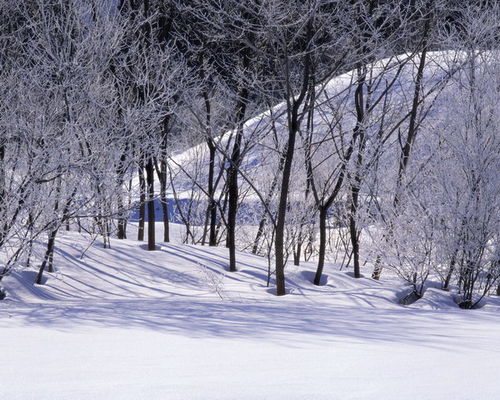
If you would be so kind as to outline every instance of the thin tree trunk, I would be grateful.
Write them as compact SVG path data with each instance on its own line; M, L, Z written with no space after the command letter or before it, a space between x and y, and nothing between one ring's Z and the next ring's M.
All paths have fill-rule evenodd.
M264 209L262 216L259 222L259 225L252 249L252 254L257 254L261 238L264 232L265 225L267 221L267 211L271 203L272 197L273 197L278 186L279 176L282 171L284 166L286 150L280 158L280 160L277 173L275 175L271 184L270 190L265 200Z
M296 244L294 252L294 265L299 267L300 263L300 258L302 250L302 246L305 240L304 235L304 227L306 223L303 215L300 219L299 230L297 236ZM306 205L308 200L311 189L310 187L311 183L310 179L308 179L306 185L304 196L305 203Z
M124 183L124 178L126 171L125 165L126 159L126 154L128 149L128 145L126 145L124 152L121 154L119 163L117 167L117 177L118 207L117 238L122 240L127 238L126 228L127 224L127 218L125 217L125 213L122 195L122 190ZM121 113L121 111L118 112Z
M277 295L281 296L286 294L284 269L285 265L284 248L284 231L291 174L292 163L294 156L296 136L300 127L299 110L305 99L308 92L312 77L310 53L306 52L304 56L304 67L302 85L300 92L296 98L287 100L288 114L288 138L283 170L280 197L279 195L278 209L276 221L275 244L275 261L276 279ZM307 35L309 38L313 35L311 21L308 22L307 29ZM285 65L288 80L290 76L288 59ZM315 100L311 98L311 103Z
M359 234L357 230L356 225L355 217L353 213L351 213L349 222L350 226L350 236L352 247L353 260L354 266L354 278L361 278L360 268L359 257Z
M443 290L448 290L454 270L455 270L456 262L456 256L458 252L458 249L455 249L454 253L450 262L450 266L444 283L443 286Z
M194 242L194 236L192 232L191 231L189 219L184 216L184 212L182 211L182 207L175 188L175 185L172 184L172 190L175 204L175 208L178 215L181 220L185 226L186 230L186 238L184 242L184 243L188 243L188 239L191 237L192 242ZM173 182L172 170L170 169L169 168L169 173L170 181Z
M147 162L146 169L147 191L147 198L148 220L148 250L151 251L156 249L155 236L155 216L154 193L154 161L151 157Z
M160 199L162 210L163 228L163 242L170 242L170 230L169 221L170 223L169 210L167 196L167 155L169 131L169 125L173 115L168 114L163 121L163 135L161 145L162 152L160 164L160 170L157 169L160 186Z
M407 138L403 147L400 159L397 182L397 188L394 200L395 207L399 204L400 191L402 188L403 179L409 162L412 147L416 138L417 132L417 118L418 108L420 101L420 95L423 83L423 75L426 61L427 49L427 36L425 36L424 47L420 57L419 67L418 68L411 112L409 123ZM428 26L426 30L427 33Z
M359 193L361 185L361 168L363 161L363 154L365 147L365 129L363 125L365 117L365 110L364 89L366 77L366 69L358 66L358 82L355 94L355 100L357 123L355 130L356 139L358 140L358 154L357 154L354 180L351 183L351 203L349 219L350 237L351 241L354 267L354 274L355 278L361 278L359 258L359 233L356 224L356 219L359 203Z
M375 266L372 275L372 279L377 280L379 280L383 269L381 263L381 257L382 256L378 255L375 261Z
M296 247L293 254L294 258L294 264L295 266L299 266L300 264L300 259L302 248L302 240L300 232L299 231L299 236Z
M162 211L163 231L163 242L169 242L170 237L169 224L169 218L168 211L169 213L168 201L166 196L167 180L167 162L163 159L160 163L160 168L156 161L154 164L160 184L160 202Z
M395 194L393 202L394 208L397 209L400 199L404 176L410 159L412 147L416 138L417 132L417 124L418 110L420 102L420 95L422 90L424 69L425 67L428 48L428 37L430 30L431 18L428 16L425 21L422 44L422 51L420 57L415 84L407 137L401 153ZM381 265L381 255L377 256L374 270L371 277L376 280L379 280L383 269ZM392 235L390 226L388 235Z
M162 210L164 233L163 242L170 242L169 216L169 212L167 199L166 195L167 179L167 165L165 160L160 161L160 198Z
M123 200L120 194L118 197L118 207L119 211L117 228L117 238L120 239L125 239L127 238L126 229L126 220L123 215Z
M59 223L54 222L55 226L50 233L48 240L47 249L45 254L44 259L38 273L36 281L37 284L41 284L44 270L47 267L48 272L53 273L53 256L55 240L58 231L60 226ZM59 197L61 189L61 182L60 178L57 182L56 191L56 198L54 206L54 218L56 218L57 213L59 209ZM72 198L76 193L76 187L72 195L68 200L65 205L63 212L63 216L67 215L68 211Z
M47 270L50 274L54 272L53 261L55 245L55 241L58 230L55 230L51 235L48 245L48 253Z
M238 170L241 163L241 145L244 131L243 122L246 111L246 107L248 95L248 91L245 87L240 94L240 98L237 110L237 116L238 126L230 160L230 165L228 169L228 211L227 242L227 246L229 250L229 270L234 272L236 269L236 220L238 205L239 188L238 187Z
M117 234L117 238L121 240L127 238L126 227L127 223L127 219L125 217L124 207L122 195L121 190L123 186L124 182L123 173L124 175L123 166L125 156L122 155L117 173L119 177L117 180L118 194L118 200L117 198L118 206L118 213Z
M275 242L275 255L276 275L277 295L281 296L286 294L284 269L285 265L284 250L284 231L290 181L292 163L294 155L295 142L298 129L298 104L293 104L290 121L287 149L285 156L280 193L276 223Z
M215 186L214 182L215 172L215 164L216 148L212 137L211 124L211 120L212 116L210 99L208 94L205 90L203 94L206 116L205 114L206 132L206 141L209 152L208 179L208 185L207 189L208 195L208 203L206 213L206 220L202 242L204 245L208 228L209 242L209 246L216 246L217 239L216 230L217 207L215 199ZM204 69L200 68L202 79L205 77Z
M5 203L5 175L4 161L5 155L5 145L2 138L0 144L0 216L3 216L4 213ZM4 231L0 226L0 244L3 240Z
M215 147L210 148L210 159L209 184L209 197L210 195L208 211L210 224L209 231L209 246L216 246L217 242L217 206L214 197L215 195L214 178L215 148Z
M219 198L219 203L223 203L222 204L220 208L220 214L224 216L228 207L228 185L227 181L226 181L221 194ZM227 221L225 221L221 217L216 226L216 230L215 230L217 241L216 239L216 243L220 242L224 236L224 232L223 225L225 225L227 231Z
M45 254L44 259L40 267L39 271L37 275L36 281L37 285L42 283L44 269L48 268L48 272L53 272L53 256L55 240L57 234L58 228L50 232L47 247Z
M26 268L30 268L31 264L31 259L33 247L33 233L34 221L32 213L30 212L28 216L28 225L27 229L30 235L30 238L28 242L28 251L26 263Z
M320 235L319 242L319 251L317 268L314 280L314 285L320 285L322 273L324 268L325 257L326 249L326 225L327 209L323 207L319 207L319 231Z
M138 169L139 182L140 192L139 218L138 231L138 241L144 241L144 236L145 214L146 188L146 184L144 176L144 168L141 164Z

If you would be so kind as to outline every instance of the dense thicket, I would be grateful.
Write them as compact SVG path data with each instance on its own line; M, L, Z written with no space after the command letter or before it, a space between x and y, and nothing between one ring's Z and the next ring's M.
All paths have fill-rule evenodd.
M372 267L376 280L389 267L414 286L412 296L422 296L429 276L440 278L444 289L455 288L462 307L470 308L499 285L500 167L500 104L499 3L494 1L460 2L449 0L313 0L301 1L267 0L238 1L126 0L23 0L15 2L0 0L0 280L15 268L38 267L38 284L46 271L53 272L53 255L60 229L78 229L102 236L107 247L112 235L124 240L131 211L139 209L139 240L144 240L146 215L148 250L155 250L155 204L160 204L165 241L169 241L170 220L183 224L186 242L215 246L224 243L229 249L228 269L237 270L237 248L250 250L269 258L269 281L275 280L278 295L285 295L285 266L290 258L297 265L304 259L318 262L314 284L320 284L325 260L351 266L360 278L363 265Z

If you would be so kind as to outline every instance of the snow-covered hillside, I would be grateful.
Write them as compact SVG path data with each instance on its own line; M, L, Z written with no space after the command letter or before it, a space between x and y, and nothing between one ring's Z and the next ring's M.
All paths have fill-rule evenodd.
M279 298L266 287L267 262L264 258L243 253L238 254L240 270L234 274L226 271L227 249L162 243L157 251L147 252L139 242L131 240L112 240L112 249L103 249L97 242L87 250L89 239L71 231L61 236L55 257L56 273L49 275L45 284L32 286L34 270L14 273L4 280L10 296L1 303L0 322L4 370L0 378L0 392L5 399L323 399L399 399L403 397L426 399L494 399L498 394L498 359L500 348L500 299L490 297L483 308L471 311L459 310L449 293L430 288L422 299L410 306L400 306L397 301L405 291L405 285L387 273L379 283L368 278L357 279L333 265L327 265L325 285L317 287L310 282L315 266L307 263L300 267L287 266L289 295Z
M0 0L0 217L0 400L104 400L113 399L246 400L424 399L499 400L500 307L500 1L232 0L114 0Z
M302 170L304 161L304 148L307 135L311 133L314 165L328 177L328 170L335 167L342 156L334 153L343 147L336 143L342 135L346 141L356 124L355 106L354 101L355 83L358 78L356 69L340 75L317 87L318 98L316 98L310 128L303 121L302 136L297 140L294 167L299 173L294 177L292 189L301 193L305 185L306 175ZM369 114L364 122L369 136L375 136L384 123L384 129L391 130L396 123L400 128L407 125L407 114L411 103L419 56L402 54L367 65L371 86L370 100L378 102L369 109ZM245 122L240 170L252 183L250 188L246 179L241 179L242 191L250 191L246 198L257 199L252 192L256 189L266 193L272 177L277 170L281 155L286 146L288 125L286 102L282 102ZM422 84L424 89L422 103L428 105L439 100L425 124L421 127L424 142L428 140L436 123L444 118L445 107L451 102L458 88L458 83L448 79L458 67L464 63L465 54L454 51L437 51L427 53L427 60ZM173 170L177 189L176 195L180 198L189 198L191 189L202 192L198 186L193 184L193 177L201 187L205 188L207 179L209 150L207 144L203 142L184 150L177 151L170 159L170 166ZM223 135L212 138L217 148L216 168L227 167L226 160L230 155L235 130L230 130ZM381 101L387 90L389 107ZM379 122L383 114L385 122ZM443 100L436 98L441 93ZM373 145L373 137L368 146ZM396 142L397 137L389 141ZM171 190L169 196L175 195Z

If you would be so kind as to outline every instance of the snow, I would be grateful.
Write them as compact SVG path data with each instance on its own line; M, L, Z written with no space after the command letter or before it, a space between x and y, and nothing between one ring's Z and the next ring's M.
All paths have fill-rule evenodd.
M264 258L239 252L239 272L227 272L227 249L162 243L157 251L148 252L135 240L112 240L112 249L103 249L97 241L81 256L88 246L88 238L70 231L61 236L55 257L56 273L50 274L44 286L32 285L35 271L17 272L3 281L9 295L0 305L0 324L3 370L0 379L0 392L3 399L304 399L400 399L405 397L423 399L492 399L498 397L498 359L500 351L500 300L490 296L482 309L467 311L458 309L449 293L429 287L423 298L410 306L398 305L399 296L405 289L405 285L385 271L380 283L367 278L358 279L330 264L326 266L326 284L316 287L310 281L315 265L288 266L286 272L289 295L277 298L266 284L267 263Z
M499 399L498 362L500 351L500 298L488 297L480 309L466 311L458 308L451 293L429 286L421 299L406 307L399 303L409 287L385 270L380 283L369 278L371 271L367 268L362 279L354 279L349 271L339 271L336 265L326 264L323 285L312 285L314 263L304 263L299 267L289 265L286 269L288 296L276 298L273 283L267 288L267 260L247 253L238 253L238 273L227 272L227 249L178 244L183 228L173 225L174 244L160 244L157 251L147 252L144 245L133 240L112 240L112 249L103 249L97 241L88 248L89 237L71 231L58 238L55 258L56 274L46 274L44 285L33 285L37 269L16 271L1 282L8 292L7 300L0 301L0 327L3 369L0 378L0 399L393 399ZM274 168L271 160L278 160L274 145L261 138L270 119L277 118L278 129L285 130L285 122L279 118L284 106L279 104L273 110L249 120L245 126L245 141L258 143L249 149L242 168L251 175L268 177L260 167ZM200 170L206 170L206 144L202 143L172 157L179 164L201 164ZM438 78L441 64L454 53L430 53L429 80ZM327 91L338 94L352 81L352 71L334 79L328 84ZM179 183L187 183L187 191L179 184L178 196L182 199L190 197L191 180L179 173ZM216 138L222 146L230 136ZM251 191L245 200L255 200ZM243 225L238 233L252 228Z

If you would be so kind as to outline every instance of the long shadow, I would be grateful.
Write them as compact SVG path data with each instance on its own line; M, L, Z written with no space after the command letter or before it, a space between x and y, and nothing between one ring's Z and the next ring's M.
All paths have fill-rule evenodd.
M195 256L198 254L205 260L209 260L216 265L220 265L223 269L227 270L229 262L227 255L222 255L214 253L212 248L209 249L202 246L188 245L182 245L182 246L170 244L162 244L161 247L164 250L168 248L173 249L177 252L181 252L184 254ZM255 268L255 264L249 264L239 259L237 263L240 268L242 267ZM244 257L250 257L254 258L258 263L262 262L262 258L258 256L248 253L244 253ZM223 248L215 248L218 250ZM199 260L198 256L195 260ZM188 247L190 250L186 250Z
M120 278L119 274L112 274L100 268L95 267L86 262L81 261L77 262L70 254L63 250L58 250L58 253L64 256L67 260L76 264L88 274L93 276L98 282L104 282L109 285L118 289L122 292L126 292L133 294L137 293L126 287L129 285L147 289L160 293L166 294L167 292L158 288L146 285L144 282L140 282L133 280ZM94 285L80 279L71 276L69 279L91 289L93 289L95 292L116 295L116 293L109 290L107 290L100 286ZM108 264L101 261L101 264L106 265ZM90 294L87 291L83 293ZM82 289L76 289L79 291Z
M374 309L346 307L333 307L327 304L313 306L290 294L290 299L258 301L239 303L174 298L168 299L99 301L32 304L24 304L22 309L9 308L9 313L29 326L36 325L68 330L77 325L100 327L143 328L184 335L190 337L258 338L288 342L292 347L304 339L303 334L314 336L316 340L328 342L348 341L377 342L399 342L445 349L454 348L463 341L467 333L473 333L476 322L488 320L492 327L500 325L500 316L496 312L466 313L462 311L441 311L402 309ZM468 343L468 346L482 346L480 335L475 343ZM489 350L500 352L500 348Z
M500 316L498 308L468 312L461 310L433 310L408 308L397 306L372 287L346 289L330 292L334 295L350 297L349 305L336 305L335 299L318 301L319 296L310 295L319 291L308 282L301 279L304 275L299 272L287 282L297 292L281 298L265 295L265 289L260 286L260 299L243 298L238 301L218 301L213 294L200 290L200 280L193 276L169 269L146 260L138 264L136 259L133 269L142 280L141 272L160 273L167 284L174 283L197 288L199 292L195 295L170 292L161 288L155 292L164 297L156 298L128 298L110 299L94 298L101 294L114 294L105 289L74 280L92 290L88 293L77 288L87 298L78 300L11 304L8 310L12 317L28 326L41 326L64 330L72 330L75 326L149 329L191 337L258 338L277 341L292 346L299 346L305 335L326 343L347 342L398 342L444 349L455 349L466 340L469 347L482 348L484 336L475 331L477 325L484 329L486 322L491 330L500 327ZM122 285L139 286L154 290L137 279L125 279L103 271L62 251L61 255L90 274L96 283L100 279L125 291ZM171 245L162 247L161 251L169 255L169 262L188 261L191 268L201 259L184 247ZM265 278L264 267L255 264L250 270L243 270L235 274L225 275L230 279L248 282L244 277ZM203 262L209 270L220 273L220 259L224 257L207 253ZM8 320L5 316L6 310L0 308L0 326ZM132 258L122 251L121 259L131 262ZM94 254L90 259L101 263ZM332 291L329 285L323 286L324 290ZM385 301L386 307L381 306L381 300ZM498 347L489 351L500 352Z

